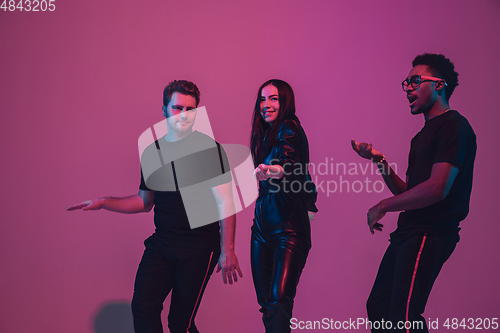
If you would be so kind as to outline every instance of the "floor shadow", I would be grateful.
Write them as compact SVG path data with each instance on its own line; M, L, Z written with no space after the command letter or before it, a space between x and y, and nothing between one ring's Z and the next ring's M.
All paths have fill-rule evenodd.
M103 305L96 315L93 322L93 328L95 333L134 333L133 324L133 320L130 302L123 301L119 302L110 302Z

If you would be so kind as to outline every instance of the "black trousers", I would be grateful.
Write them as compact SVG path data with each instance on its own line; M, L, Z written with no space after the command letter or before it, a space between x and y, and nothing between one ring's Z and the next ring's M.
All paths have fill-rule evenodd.
M179 248L166 246L150 237L145 242L146 247L136 275L132 305L135 333L158 333L163 332L161 320L161 312L163 308L163 303L168 294L172 291L171 303L168 318L168 327L171 333L195 333L199 332L196 327L194 321L203 293L219 257L220 252L215 252L210 249L201 249Z
M372 322L372 332L428 332L425 319L422 315L434 282L446 260L450 257L456 246L456 241L450 237L438 235L422 234L417 234L400 243L391 243L387 249L380 265L374 284L367 302L368 319ZM383 319L385 325L380 325Z
M310 241L289 235L283 235L275 237L271 240L265 241L254 233L252 233L251 248L251 263L253 279L259 305L263 314L263 322L267 333L284 333L291 332L290 321L292 317L293 302L296 294L296 289L300 276L305 264L310 247Z

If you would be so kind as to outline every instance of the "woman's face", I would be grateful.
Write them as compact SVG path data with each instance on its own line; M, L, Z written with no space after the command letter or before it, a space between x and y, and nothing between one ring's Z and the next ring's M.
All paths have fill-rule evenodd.
M261 116L263 117L264 121L271 125L273 125L277 118L280 110L278 90L276 87L270 84L264 87L261 92L260 101L260 108Z

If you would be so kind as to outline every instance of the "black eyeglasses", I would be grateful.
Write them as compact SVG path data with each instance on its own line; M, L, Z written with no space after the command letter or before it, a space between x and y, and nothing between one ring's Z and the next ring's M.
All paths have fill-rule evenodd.
M443 79L429 76L414 75L402 81L402 87L404 91L407 91L409 84L413 89L417 89L419 88L421 83L429 81L436 82L440 81L444 81ZM447 84L445 81L445 86L447 86Z

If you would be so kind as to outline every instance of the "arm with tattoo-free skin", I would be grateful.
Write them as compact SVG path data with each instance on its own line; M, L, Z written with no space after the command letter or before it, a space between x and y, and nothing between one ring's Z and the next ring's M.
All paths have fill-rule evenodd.
M406 182L402 180L390 166L385 159L385 156L380 152L372 147L372 144L362 143L357 142L353 139L351 139L351 144L353 149L357 152L359 156L370 160L376 163L383 177L384 181L391 192L395 195L401 194L406 191L407 187Z
M458 173L459 169L451 164L446 162L435 163L432 168L430 178L407 191L407 184L398 177L390 167L381 153L373 148L371 144L361 143L351 140L352 147L360 156L376 162L382 161L382 163L377 163L388 187L395 196L380 201L377 205L370 208L367 215L369 230L373 234L375 230L382 231L383 225L378 222L384 217L387 212L392 212L417 209L429 206L444 199L448 194ZM389 171L390 175L385 174L383 171Z
M150 211L154 205L154 191L139 190L139 194L125 197L104 197L85 201L71 206L66 209L70 211L81 209L82 211L105 209L106 210L127 214L131 214Z
M212 188L212 191L217 202L219 210L219 215L224 218L220 218L221 232L221 252L217 272L223 270L223 279L224 283L232 283L237 281L237 272L242 278L242 273L239 267L237 258L234 252L234 245L235 227L236 219L234 213L234 205L232 202L232 189L231 182ZM80 209L85 211L105 209L110 211L129 214L144 212L149 212L154 205L154 191L140 190L138 194L125 197L106 197L85 201L68 207L67 210L71 211Z
M225 285L228 281L231 284L238 281L237 272L240 277L243 277L234 249L235 238L236 218L232 192L232 182L227 183L212 187L212 192L217 203L219 212L221 235L221 253L218 262L218 266L216 272L222 271L222 278Z

